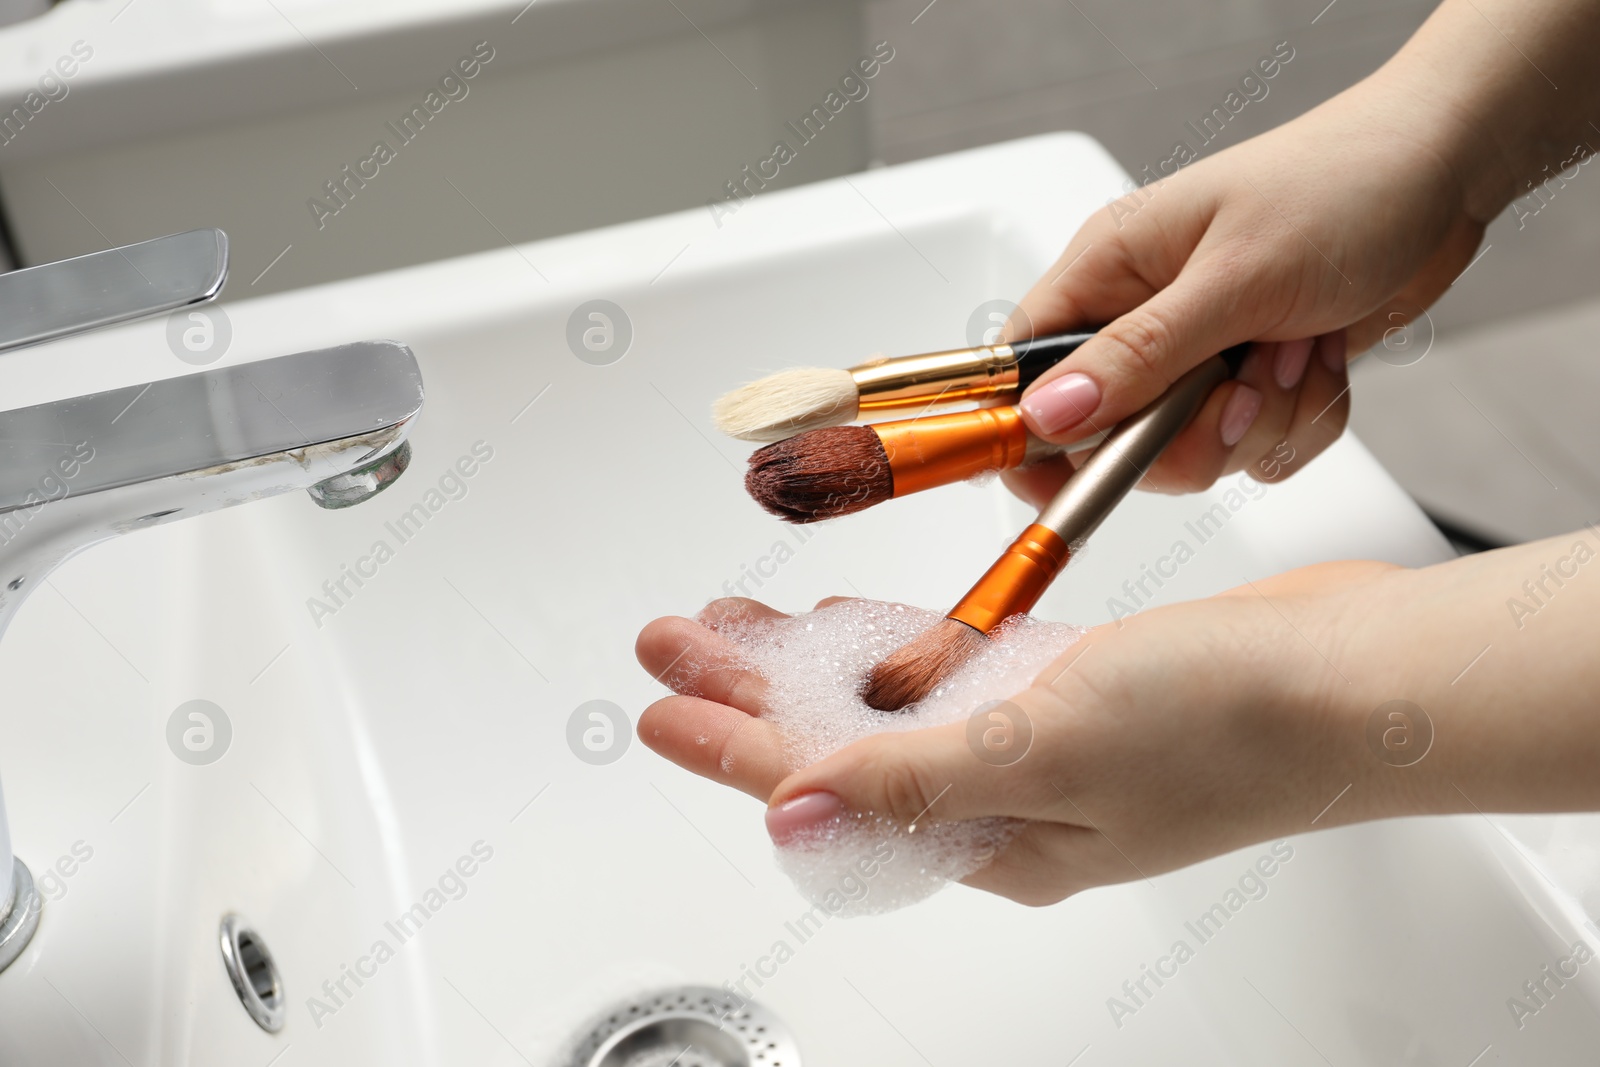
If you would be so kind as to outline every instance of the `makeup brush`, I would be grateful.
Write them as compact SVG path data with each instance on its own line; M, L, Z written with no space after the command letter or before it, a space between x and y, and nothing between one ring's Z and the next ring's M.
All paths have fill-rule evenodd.
M876 710L895 711L922 700L981 648L986 636L1007 618L1029 611L1072 556L1198 412L1214 388L1238 370L1249 347L1242 344L1191 369L1150 405L1118 425L1101 445L1069 477L1053 499L943 620L878 663L864 680L863 700Z
M800 368L787 370L742 386L718 399L713 406L713 419L722 432L742 440L774 442L807 430L853 423L864 413L919 408L1019 394L1043 373L1095 335L1091 331L1044 336L1003 344L873 360L850 369Z
M1102 433L1064 447L1046 442L1026 431L1017 407L993 407L856 426L830 427L807 431L757 450L749 456L745 485L748 492L765 510L791 523L803 524L862 511L889 499L962 481L986 472L1006 470L1053 455L1090 449L1106 437Z

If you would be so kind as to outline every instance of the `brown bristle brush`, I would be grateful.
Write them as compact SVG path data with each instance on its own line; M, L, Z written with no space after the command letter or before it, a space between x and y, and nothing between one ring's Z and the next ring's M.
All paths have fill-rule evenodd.
M1028 433L1016 407L996 407L859 426L831 427L807 431L752 452L745 480L746 490L764 509L790 523L803 524L858 512L890 499L1031 463L1052 455L1091 448L1105 437L1102 433L1067 446L1052 445Z
M988 634L1007 618L1030 611L1067 562L1199 411L1214 388L1238 370L1248 348L1242 345L1209 359L1184 375L1157 400L1116 427L1101 446L1082 463L1043 510L944 619L878 663L867 675L862 692L865 703L880 711L897 711L922 700L981 649Z

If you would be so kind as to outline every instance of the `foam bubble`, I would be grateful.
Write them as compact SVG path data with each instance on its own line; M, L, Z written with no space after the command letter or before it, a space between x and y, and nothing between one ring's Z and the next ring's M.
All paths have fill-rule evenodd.
M783 732L791 767L805 766L871 734L916 730L966 719L983 704L1026 690L1040 670L1086 632L1081 628L1022 617L1001 626L973 659L918 704L889 714L868 707L859 696L864 675L879 661L940 620L941 614L904 605L851 599L810 613L774 620L721 620L715 627L739 649L747 667L760 673L770 686L766 718ZM935 809L912 830L875 816L850 816L810 839L778 849L779 862L805 897L837 914L869 914L904 907L983 867L1022 827L1016 820L996 819L941 822ZM865 884L864 893L849 888Z

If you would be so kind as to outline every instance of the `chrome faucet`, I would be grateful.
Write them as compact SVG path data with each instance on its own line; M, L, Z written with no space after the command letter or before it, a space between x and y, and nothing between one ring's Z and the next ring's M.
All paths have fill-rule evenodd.
M410 349L393 341L369 341L232 366L0 413L0 637L29 593L61 562L92 544L133 531L298 489L324 508L349 507L379 493L401 475L411 458L407 436L424 400L420 372ZM226 238L219 230L192 232L0 276L0 352L208 300L220 290L226 271ZM38 924L41 898L25 865L13 856L0 795L0 970L16 960ZM82 297L81 317L55 302Z

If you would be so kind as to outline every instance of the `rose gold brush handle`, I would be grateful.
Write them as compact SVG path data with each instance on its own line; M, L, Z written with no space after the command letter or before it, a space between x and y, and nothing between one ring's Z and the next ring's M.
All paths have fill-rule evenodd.
M1214 356L1187 372L1152 403L1117 426L1098 449L1084 460L1038 517L1035 524L1048 528L1071 547L1087 539L1144 475L1162 453L1197 414L1213 390L1231 375L1230 367L1222 356Z
M1097 449L1069 477L1053 499L946 617L987 633L1006 618L1030 611L1084 540L1090 536L1199 411L1214 388L1229 377L1239 357L1234 353L1232 361L1216 355L1186 373L1155 401L1117 426Z

